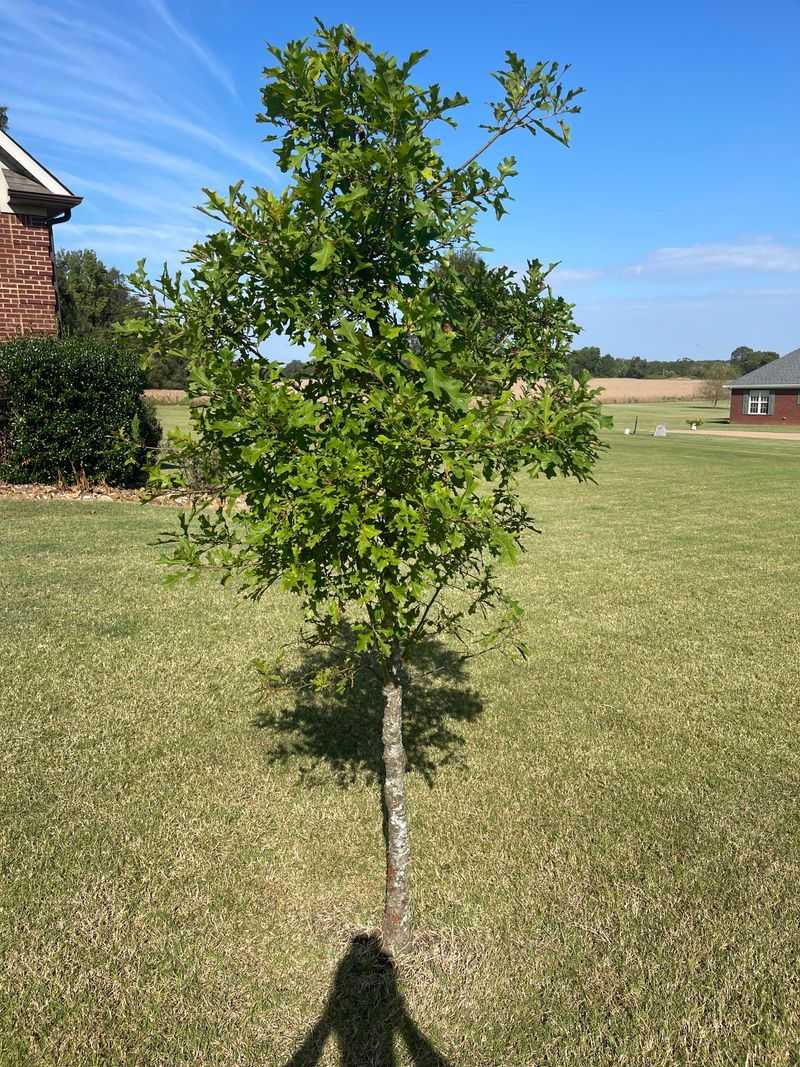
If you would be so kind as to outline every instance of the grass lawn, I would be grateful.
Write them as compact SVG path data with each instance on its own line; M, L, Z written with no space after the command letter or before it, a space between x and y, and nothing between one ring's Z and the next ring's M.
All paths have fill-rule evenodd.
M399 1044L396 1063L454 1067L794 1065L800 1062L800 652L797 505L800 444L740 439L615 437L593 487L532 483L529 489L543 531L507 582L527 608L528 663L489 658L415 696L409 727L418 947L403 969L401 986L414 1058ZM0 502L2 754L0 758L0 1064L6 1065L215 1067L389 1064L381 982L352 959L336 973L354 929L378 925L382 903L383 849L376 782L377 726L368 701L323 705L257 693L249 662L285 640L297 618L283 595L253 606L209 583L163 589L152 543L175 513L130 504ZM292 1059L319 1018L336 1030L345 1055L330 1040L318 1058L312 1041Z
M726 396L715 408L712 402L700 399L675 400L650 403L603 404L604 413L613 417L615 433L620 433L627 427L633 429L635 420L638 415L638 433L652 433L658 423L666 424L669 430L689 430L688 420L703 419L702 430L752 430L775 432L798 431L798 425L768 425L729 423L729 400Z
M603 404L603 412L613 418L613 434L621 434L626 427L634 428L634 420L638 416L638 433L651 434L659 423L665 423L669 430L689 430L688 419L704 419L702 429L729 430L743 429L775 432L798 431L798 426L756 425L730 424L728 420L729 410L728 400L721 401L715 409L712 402L699 399L693 400L689 399L651 403ZM157 405L157 412L165 433L176 427L190 429L190 411L187 405Z
M156 404L157 415L163 429L164 435L176 428L186 429L190 429L190 408L185 404Z

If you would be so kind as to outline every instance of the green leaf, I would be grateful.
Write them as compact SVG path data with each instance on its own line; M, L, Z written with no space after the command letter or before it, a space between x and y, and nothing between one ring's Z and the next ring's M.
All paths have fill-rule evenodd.
M335 250L335 244L329 239L325 239L315 252L312 261L311 269L316 272L320 272L327 269L333 257Z

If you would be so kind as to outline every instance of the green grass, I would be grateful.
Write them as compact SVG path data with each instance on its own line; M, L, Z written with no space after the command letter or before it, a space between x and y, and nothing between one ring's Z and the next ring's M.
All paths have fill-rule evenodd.
M157 414L165 435L175 428L179 428L188 430L190 427L190 407L186 404L158 404L156 407Z
M727 397L715 407L712 402L699 399L678 400L647 403L603 404L603 413L614 417L614 432L622 432L625 427L634 428L634 421L638 415L638 433L652 433L658 423L666 424L669 430L689 430L688 420L703 419L702 430L751 430L774 432L798 431L798 425L771 425L729 423L729 401Z
M779 433L783 431L798 431L798 426L755 425L729 424L729 407L727 399L722 401L715 408L712 402L699 400L669 401L655 403L603 404L603 412L613 418L613 433L622 433L625 427L634 428L634 420L638 416L638 433L651 434L658 423L665 423L669 430L689 430L687 420L701 417L704 421L701 429L714 430L761 430ZM176 427L190 429L190 416L188 405L158 405L157 411L165 433Z
M800 807L800 648L796 494L800 445L743 439L639 437L615 442L592 487L532 483L529 491L543 531L507 582L527 608L528 663L489 657L416 699L411 715L411 802L419 946L400 971L405 1009L429 1043L396 1064L434 1064L433 1046L454 1067L573 1065L787 1065L800 1063ZM249 662L285 641L297 620L293 604L282 595L254 606L209 583L163 589L152 543L175 513L133 505L5 501L0 504L0 689L2 693L0 955L0 1064L217 1066L315 1064L312 1054L289 1060L319 1016L337 1028L346 1056L327 1043L320 1064L384 1064L391 982L352 959L336 973L352 931L380 921L383 858L377 787L370 774L377 752L376 724L365 700L326 709L257 694Z

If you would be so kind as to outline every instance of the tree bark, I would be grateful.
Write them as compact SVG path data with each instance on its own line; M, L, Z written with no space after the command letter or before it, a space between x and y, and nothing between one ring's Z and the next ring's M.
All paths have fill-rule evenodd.
M408 945L411 934L410 876L411 866L410 839L405 789L406 761L402 735L402 714L403 702L402 663L399 650L395 649L387 665L387 676L384 688L383 742L384 776L383 797L386 846L386 893L382 935L385 951L394 954Z

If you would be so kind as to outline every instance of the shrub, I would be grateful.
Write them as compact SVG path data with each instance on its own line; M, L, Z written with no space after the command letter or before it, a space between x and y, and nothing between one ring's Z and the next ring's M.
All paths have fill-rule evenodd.
M154 406L142 397L144 378L137 357L114 342L80 338L27 337L0 345L0 479L14 483L88 480L119 485L137 484L143 480L144 467L162 437Z

